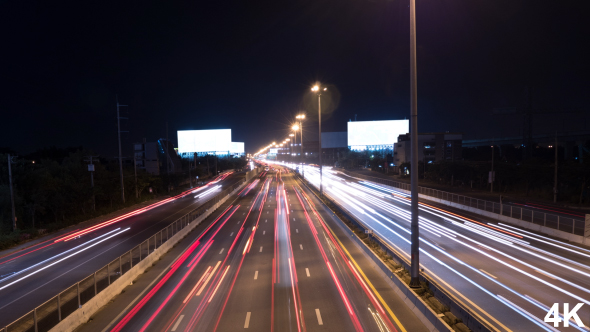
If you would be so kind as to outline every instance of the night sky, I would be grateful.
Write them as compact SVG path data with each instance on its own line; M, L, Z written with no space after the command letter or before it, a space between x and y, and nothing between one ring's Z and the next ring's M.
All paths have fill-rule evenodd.
M82 145L105 156L115 155L117 149L115 96L130 107L122 109L129 120L122 121L124 152L130 155L132 142L165 138L168 121L170 138L176 141L176 130L232 128L233 141L245 141L247 152L254 152L271 141L285 138L293 116L303 109L315 121L318 109L308 89L318 80L329 86L322 131L344 131L348 119L369 120L409 118L409 9L407 0L185 1L1 1L0 5L1 60L1 99L0 147L9 147L22 154L53 145L62 147ZM505 0L435 1L417 0L418 76L419 132L460 131L468 138L496 137L522 134L522 117L491 115L494 107L522 106L525 86L533 87L533 107L547 110L588 109L589 81L589 27L587 1ZM586 129L586 113L536 116L534 133ZM317 122L308 120L306 130L310 140L317 136Z

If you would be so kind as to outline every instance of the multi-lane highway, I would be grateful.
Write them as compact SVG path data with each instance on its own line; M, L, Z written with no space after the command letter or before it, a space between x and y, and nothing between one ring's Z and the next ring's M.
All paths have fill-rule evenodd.
M420 209L420 259L424 272L448 290L467 307L471 308L479 317L481 321L499 331L532 331L581 330L572 319L569 328L556 328L542 321L554 303L569 303L569 309L580 303L586 304L578 315L586 326L590 325L588 310L590 303L590 250L562 241L538 235L534 233L463 211L421 200ZM323 177L323 187L326 194L336 201L358 220L362 222L390 246L408 258L410 249L410 206L409 195L386 186L355 178L324 168ZM319 182L319 169L308 166L305 171L306 178L316 186Z
M169 198L132 212L97 224L72 229L47 238L23 250L7 254L0 258L0 327L3 327L92 273L144 241L183 215L195 209L224 188L232 185L243 179L243 175L229 172L220 176L203 186L189 190L177 196Z
M425 327L388 285L383 276L372 268L368 258L357 248L329 212L287 172L268 172L244 189L235 200L230 200L200 226L199 230L179 243L177 251L168 255L176 255L169 265L155 266L153 273L158 275L152 282L139 280L147 285L143 291L132 288L100 312L93 321L82 327L83 331L234 331L244 329L259 331L427 331Z

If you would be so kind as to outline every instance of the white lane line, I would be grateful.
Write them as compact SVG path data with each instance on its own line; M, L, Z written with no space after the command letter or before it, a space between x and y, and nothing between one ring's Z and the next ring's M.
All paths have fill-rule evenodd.
M301 243L300 245L300 249L303 250L303 247Z
M296 233L298 233L298 229L296 229Z
M263 235L265 235L265 231L263 231Z
M245 215L245 212L242 214Z
M255 280L257 280L258 275L258 271L255 271L254 281Z
M269 212L270 211L267 211L267 215Z
M224 250L224 249L223 247L219 253L220 254L222 254Z
M233 236L233 233L235 232L231 232L230 236Z
M249 324L251 312L247 312L246 318L244 326L244 328L248 328L249 326Z
M265 219L265 224L267 221L267 219Z
M176 331L176 330L178 327L180 323L184 317L184 315L181 315L178 319L177 321L172 328L171 331Z
M480 271L495 279L497 279L497 277L489 273L482 269L480 269Z
M555 278L538 270L534 270L537 272L551 279L556 280Z
M315 310L318 322L319 325L323 325L323 322L321 316L320 311L317 307Z
M306 273L307 277L310 277L309 269L308 268L304 269L306 270Z
M239 221L236 223L239 224L241 222Z
M293 218L293 222L294 221L297 219Z
M259 252L262 252L263 247L261 245Z

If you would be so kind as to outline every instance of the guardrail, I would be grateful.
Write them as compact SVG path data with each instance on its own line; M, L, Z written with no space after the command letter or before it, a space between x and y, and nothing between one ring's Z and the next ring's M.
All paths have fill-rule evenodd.
M460 204L474 208L533 223L542 226L559 230L568 233L584 236L585 224L585 220L551 214L506 204L473 198L471 197L419 186L418 189L420 194ZM410 184L397 181L379 178L356 173L345 170L338 170L345 174L354 177L377 183L384 184L389 186L407 191L411 191Z
M246 173L246 179L239 182L227 188L207 201L202 205L179 218L137 246L112 261L97 271L68 288L0 330L0 332L47 332L68 316L77 310L127 272L138 263L146 258L164 243L212 207L254 175L248 174L257 172L255 171Z

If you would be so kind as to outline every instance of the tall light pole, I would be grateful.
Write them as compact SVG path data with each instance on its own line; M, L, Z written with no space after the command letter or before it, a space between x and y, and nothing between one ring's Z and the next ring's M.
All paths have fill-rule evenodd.
M411 274L410 287L415 288L420 288L419 273L419 233L418 200L418 146L417 103L417 74L416 51L416 35L415 12L415 0L410 0L410 52L411 110L411 127L410 131L411 135Z
M302 125L303 121L305 118L305 114L300 114L295 117L299 120L300 138L300 158L301 166L300 164L301 169L301 173L303 178L306 178L304 177L303 158L303 129Z
M310 90L317 93L318 97L318 108L319 130L319 157L320 179L320 195L323 195L322 168L323 168L322 161L322 155L321 134L321 91L326 91L327 89L326 87L322 88L318 85L316 85Z
M291 142L291 152L290 150L291 155L291 159L290 159L293 164L296 164L292 161L294 161L293 155L294 155L295 148L294 144L296 143L296 134L292 133L290 133L289 136L294 138L293 139Z

